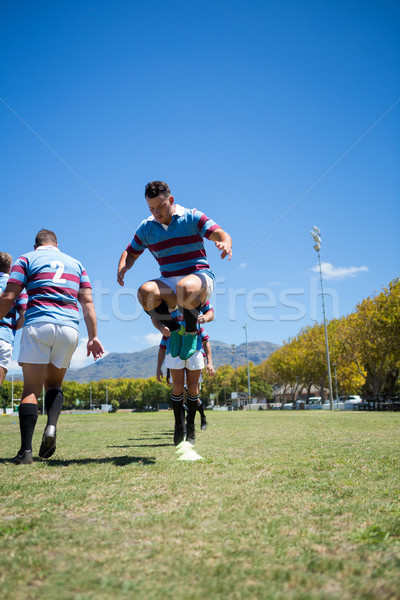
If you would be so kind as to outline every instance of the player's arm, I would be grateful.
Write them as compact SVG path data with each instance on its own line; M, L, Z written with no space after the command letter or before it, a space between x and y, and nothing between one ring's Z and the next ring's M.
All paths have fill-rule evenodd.
M4 318L8 313L11 309L14 303L21 292L21 286L15 283L8 283L4 291L0 297L0 320Z
M82 306L82 310L89 338L87 345L87 357L92 353L94 360L104 355L104 349L100 341L97 337L97 318L93 301L91 288L85 287L79 289L78 296L78 300Z
M198 317L198 323L203 324L210 322L214 319L214 309L210 309L205 313L200 313Z
M132 268L137 259L139 255L134 255L125 250L122 254L120 258L118 266L117 279L119 285L124 286L124 278L125 274L128 270Z
M206 370L208 374L208 375L212 376L215 374L215 370L212 361L212 352L211 345L208 339L204 339L206 340L203 340L203 346L206 357Z
M22 328L24 324L25 318L25 314L26 310L25 309L22 309L18 310L18 318L16 321L16 330L18 330Z
M222 251L221 256L222 259L228 256L228 260L231 260L232 254L232 240L230 235L221 228L218 228L208 235L208 239L215 242L218 249Z
M165 358L166 352L166 347L160 347L159 349L157 361L157 368L156 377L158 381L162 381L163 378L162 367Z
M22 328L24 324L25 320L25 315L27 307L28 297L29 296L25 293L21 293L17 299L15 305L18 313L18 317L16 321L16 330L18 330Z

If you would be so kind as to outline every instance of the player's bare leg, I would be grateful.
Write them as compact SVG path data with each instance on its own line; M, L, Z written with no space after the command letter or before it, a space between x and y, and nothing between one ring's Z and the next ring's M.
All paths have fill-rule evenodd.
M8 371L4 367L0 367L0 388L3 383Z
M149 314L152 319L157 321L170 330L171 342L171 354L174 358L179 355L182 343L181 326L179 322L171 317L171 312L177 307L177 299L175 294L169 286L157 280L151 280L142 285L138 291L138 298L145 311Z

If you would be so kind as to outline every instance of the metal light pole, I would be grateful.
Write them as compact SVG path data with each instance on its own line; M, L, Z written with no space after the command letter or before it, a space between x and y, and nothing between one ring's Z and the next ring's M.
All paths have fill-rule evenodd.
M237 370L237 361L236 344L232 344L232 351L234 352L235 370L235 386L237 399L237 403L238 411L240 408L240 402L238 393L238 389Z
M251 402L251 396L250 377L249 364L248 345L247 328L247 324L246 323L243 327L245 330L246 349L247 365L248 388L248 404L252 403Z
M324 296L323 285L322 272L321 259L320 255L321 243L320 229L318 227L314 226L312 231L310 233L312 236L315 243L313 247L316 252L317 252L318 256L320 274L321 290L323 313L325 334L326 350L328 373L329 386L330 404L330 410L333 410L333 401L332 382L330 362L329 348L326 318Z
M336 397L336 401L338 404L338 392L337 381L337 377L336 364L334 364L335 383Z

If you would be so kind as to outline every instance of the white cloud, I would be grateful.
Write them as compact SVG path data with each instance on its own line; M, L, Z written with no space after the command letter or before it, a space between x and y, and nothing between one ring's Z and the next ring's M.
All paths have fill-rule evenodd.
M248 265L248 263L243 262L241 263L240 264L238 268L241 269L245 269Z
M161 340L161 333L157 332L158 333L153 332L155 333L150 333L145 335L144 338L146 342L149 346L154 346L159 344Z
M88 366L93 363L93 358L91 354L88 358L87 355L87 347L88 337L82 337L79 341L77 348L72 358L70 366L71 369L79 369ZM110 352L105 351L103 358Z
M335 267L330 263L326 262L322 262L321 266L323 277L326 279L343 279L349 277L355 277L359 272L363 272L368 271L368 266L354 267ZM319 267L318 265L311 269L311 270L319 274Z

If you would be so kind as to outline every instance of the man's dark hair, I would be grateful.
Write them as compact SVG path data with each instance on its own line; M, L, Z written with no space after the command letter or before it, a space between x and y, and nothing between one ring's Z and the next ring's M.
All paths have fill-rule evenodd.
M5 273L9 273L11 268L12 263L12 259L11 255L5 252L0 252L0 272Z
M160 195L168 196L171 194L169 186L165 182L159 181L154 181L148 183L145 188L145 198L153 199Z
M35 246L38 247L44 245L52 245L56 246L57 244L57 239L56 235L53 231L45 229L41 229L37 234L35 240Z

